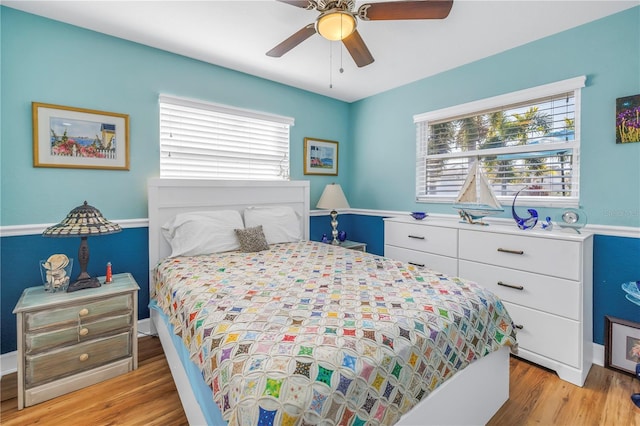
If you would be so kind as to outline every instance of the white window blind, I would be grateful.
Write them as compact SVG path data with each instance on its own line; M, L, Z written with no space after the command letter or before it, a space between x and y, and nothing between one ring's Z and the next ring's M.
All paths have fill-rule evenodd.
M511 202L515 193L524 188L518 199L531 205L558 206L577 206L579 199L579 122L580 88L584 86L585 77L568 80L432 112L414 116L417 131L416 200L424 202L453 202L465 180L469 167L477 160L499 201L506 203Z
M289 180L289 128L295 123L293 118L268 114L198 101L161 95L159 99L160 111L160 165L161 177L170 178L191 178L232 180L236 179L257 180Z

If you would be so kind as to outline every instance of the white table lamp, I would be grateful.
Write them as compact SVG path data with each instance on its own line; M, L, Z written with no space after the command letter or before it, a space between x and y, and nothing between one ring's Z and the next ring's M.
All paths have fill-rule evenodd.
M316 206L317 208L324 209L331 209L330 216L331 216L332 236L332 244L337 245L339 244L338 238L338 228L337 230L338 223L337 218L338 214L336 209L341 209L350 208L349 204L339 184L332 183L327 185L326 186Z

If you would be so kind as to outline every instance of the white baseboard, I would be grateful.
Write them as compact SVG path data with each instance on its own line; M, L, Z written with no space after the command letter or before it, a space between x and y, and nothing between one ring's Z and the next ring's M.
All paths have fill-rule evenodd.
M0 355L0 376L12 373L17 371L17 351L10 352Z
M17 371L17 351L10 352L0 355L0 377ZM137 326L138 330L138 338L146 335L151 335L151 321L149 317L144 319L138 320Z

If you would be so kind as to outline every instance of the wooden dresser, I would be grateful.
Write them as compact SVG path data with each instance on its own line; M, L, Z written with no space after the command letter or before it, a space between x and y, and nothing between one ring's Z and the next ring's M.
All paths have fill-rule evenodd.
M385 256L401 260L474 281L489 289L502 299L518 329L519 356L556 371L560 378L579 386L583 385L593 360L592 317L592 283L593 235L570 231L519 230L515 225L471 225L451 220L437 220L428 218L423 221L417 221L411 218L386 218L385 223Z
M13 312L17 315L18 357L18 410L23 408L122 374L137 368L137 294L139 287L131 274L114 274L112 283L104 285L104 277L98 278L103 285L98 288L86 289L70 293L47 293L42 286L25 289Z

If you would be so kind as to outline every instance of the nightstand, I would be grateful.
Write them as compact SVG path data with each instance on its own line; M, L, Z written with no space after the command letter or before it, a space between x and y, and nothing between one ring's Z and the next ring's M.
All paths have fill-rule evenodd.
M63 292L55 293L46 292L42 286L25 289L13 312L17 315L18 357L18 409L33 405L137 369L137 293L140 288L130 273L114 274L112 283L104 284L105 277L99 277L102 287L86 289L70 293Z
M366 252L366 248L367 244L365 243L357 242L348 240L344 240L346 241L340 242L340 246L346 248L358 251Z

